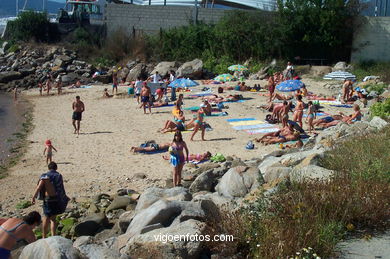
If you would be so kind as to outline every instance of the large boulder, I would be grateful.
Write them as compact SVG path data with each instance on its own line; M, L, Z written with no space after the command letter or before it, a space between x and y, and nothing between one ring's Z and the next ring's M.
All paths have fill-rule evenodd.
M107 206L106 212L108 212L114 210L120 209L124 209L133 202L132 199L128 196L118 196L114 198L114 199L108 207Z
M77 247L81 253L83 255L87 258L91 258L91 259L95 258L104 259L116 259L121 257L120 253L114 250L108 248L104 246L95 244L86 244Z
M229 169L220 180L218 184L215 189L220 195L231 198L238 197L243 197L250 192L255 189L259 187L262 182L260 184L258 180L262 178L260 172L258 168L252 167L239 166Z
M161 76L164 76L168 74L171 70L176 71L177 69L177 62L173 61L174 62L161 62L155 67L151 73L151 74L155 74L156 71L158 71Z
M0 83L9 83L11 81L16 80L22 78L22 74L20 72L12 71L9 71L5 72L0 72Z
M102 75L97 75L93 77L93 79L104 84L108 84L108 83L112 82L112 75L110 74L106 74Z
M290 174L290 179L296 181L302 181L307 179L316 180L326 180L330 179L333 175L334 171L315 165L309 165L307 166L293 169Z
M144 234L138 235L131 239L121 251L123 253L130 255L135 258L186 258L190 259L200 258L203 247L203 243L199 237L202 233L205 227L204 223L191 219L179 224L166 228L159 229L148 232Z
M333 68L332 67L332 71L346 71L347 67L347 63L345 62L337 62Z
M180 77L188 77L194 79L198 79L202 78L203 68L203 64L202 60L196 59L195 60L188 62L184 63L183 65L178 68L177 72L177 76Z
M193 198L192 197L188 190L182 187L176 187L168 189L164 189L155 187L151 187L151 188L146 189L144 193L143 192L139 199L137 205L135 209L136 212L147 208L157 201L160 200L175 201L173 200L180 201L189 201Z
M191 193L192 192L193 193L201 191L212 191L214 185L216 180L216 178L213 172L213 169L209 169L211 170L206 171L199 175L191 185L189 189Z
M369 125L379 130L380 130L388 125L388 122L387 122L379 117L377 116L376 116L370 121Z
M134 81L139 77L144 75L145 73L145 68L146 68L145 64L141 63L140 63L136 65L135 65L129 72L127 76L126 81L131 82L129 81Z
M61 79L64 84L68 84L75 83L77 80L79 76L75 73L71 73L61 76Z
M122 79L126 79L130 71L127 67L122 68L121 70L119 70L118 74L118 78Z
M289 177L290 171L291 173L292 168L283 166L281 164L278 166L275 165L266 169L264 174L262 174L264 179L266 183L275 183L279 181Z
M95 213L89 215L83 219L80 223L75 226L75 235L78 236L92 236L94 235L105 228L108 224L108 220L104 213Z
M128 211L120 215L120 216L116 224L120 231L121 232L123 233L126 232L128 227L133 219L135 215L135 211L134 210L132 211Z
M22 259L34 259L38 258L43 259L64 259L62 258L70 259L74 259L83 258L78 250L72 246L72 241L63 237L59 236L54 236L49 238L41 239L28 245L24 248L19 258Z

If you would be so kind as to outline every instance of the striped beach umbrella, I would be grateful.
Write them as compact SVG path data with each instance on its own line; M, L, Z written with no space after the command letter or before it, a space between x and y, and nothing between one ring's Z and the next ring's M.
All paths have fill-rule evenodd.
M213 79L216 81L224 82L237 80L237 77L233 75L229 74L223 74L219 75Z
M276 86L276 89L283 92L290 92L295 91L301 88L304 84L299 80L287 80L282 82Z
M233 65L228 67L228 70L231 71L239 71L239 72L243 71L247 71L248 69L247 67L239 64L235 65Z
M334 71L336 72L332 72L324 76L323 79L332 80L343 80L348 79L355 80L356 78L356 76L348 72L344 71Z

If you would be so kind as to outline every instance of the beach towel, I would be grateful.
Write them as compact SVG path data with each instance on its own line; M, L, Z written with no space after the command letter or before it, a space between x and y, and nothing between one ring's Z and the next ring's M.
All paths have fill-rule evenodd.
M255 129L245 130L247 133L251 135L256 134L262 134L276 132L280 130L279 128L262 128L258 129Z
M339 104L343 104L339 101L335 100L334 101L328 100L319 100L318 102L321 104L334 104L338 105Z
M248 125L253 125L262 124L265 122L258 120L251 120L247 121L243 121L233 122L228 123L233 126Z
M235 101L228 101L222 102L222 104L233 103L242 103L246 101L244 100L239 100Z
M157 154L164 153L168 151L168 149L163 149L161 150L156 150L147 152L145 151L139 151L138 153L146 154L148 155L153 154Z
M329 106L338 107L347 108L351 108L354 106L346 104L342 104L332 105L332 104Z
M271 127L275 128L275 125L267 124L257 124L255 125L246 125L234 126L233 129L238 130L243 130L260 129L264 129L271 128ZM271 132L273 132L272 130ZM272 126L269 126L270 125Z
M92 86L87 85L83 85L78 88L82 88L87 89L92 88Z
M220 112L218 113L212 113L211 115L207 115L204 117L213 117L226 116L229 114L225 112Z
M254 118L231 118L233 119L228 119L225 121L230 122L235 122L242 121L246 121L257 120Z
M326 116L330 114L323 112L318 112L317 111L316 116L320 117L321 116ZM305 114L304 113L303 117L307 117L309 115Z
M284 142L283 145L291 145L296 144L297 140L293 140L293 141ZM310 140L307 138L305 139L301 139L304 144ZM281 144L279 143L274 144L278 146Z
M169 107L175 106L175 104L167 104L167 105L155 107L153 105L152 108L156 108Z

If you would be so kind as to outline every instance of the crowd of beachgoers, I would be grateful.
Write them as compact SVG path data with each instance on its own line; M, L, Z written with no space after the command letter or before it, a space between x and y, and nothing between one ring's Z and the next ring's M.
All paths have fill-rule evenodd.
M33 99L36 105L34 113L40 113L35 122L38 128L32 138L43 141L35 145L27 156L27 168L40 171L44 160L50 170L39 177L38 185L31 187L32 193L23 193L24 197L31 195L32 204L37 199L43 199L43 238L50 232L55 235L57 223L56 216L64 212L69 199L66 193L62 176L57 170L57 163L66 168L66 160L74 159L67 171L80 169L82 163L88 164L88 170L95 169L98 173L106 170L108 173L97 176L95 183L113 175L112 171L128 170L122 158L114 160L117 152L128 155L135 161L140 162L140 171L148 173L161 180L161 172L167 168L163 161L169 161L172 168L172 186L182 186L182 171L186 164L197 164L220 157L222 152L226 155L243 155L236 147L244 142L245 150L279 148L299 148L303 146L306 139L317 134L319 130L337 125L342 122L351 124L363 118L362 107L354 102L360 100L364 108L367 104L367 94L363 89L354 89L354 82L348 79L344 79L338 97L320 94L315 87L309 87L295 72L294 66L289 62L285 70L270 75L266 80L254 82L243 78L234 82L220 82L212 80L205 80L195 84L200 86L193 88L191 84L175 85L176 78L174 70L163 76L156 72L147 78L139 78L135 81L126 83L126 78L119 78L117 69L113 71L111 89L106 85L99 87L82 85L80 81L65 87L61 81L61 77L54 79L49 75L45 82L39 83L38 90L30 90L26 96ZM41 222L41 216L35 210L22 219L13 218L0 220L0 258L8 258L11 250L17 240L23 238L30 242L36 240L31 230ZM72 181L72 195L84 186L93 182L83 170L64 176ZM124 133L117 114L110 109L115 105L107 100L120 101L130 121L122 127L131 127L131 131ZM109 136L93 136L113 132L101 130L102 124L111 129L131 136L131 146L122 139L117 140ZM33 183L31 175L11 175L11 183L16 183L18 176L21 183ZM94 147L97 155L99 147L103 149L102 153L112 155L112 160L92 155L91 143L100 145ZM72 107L72 123L73 131L69 132L66 116L69 110L64 111L63 107ZM230 140L224 133L228 132L227 125L237 132ZM43 153L45 160L33 153L41 148L42 142L44 146ZM136 153L152 154L154 159L150 160L142 156L135 156ZM99 92L100 96L88 97L88 91ZM15 87L13 98L17 102L20 94ZM108 150L106 146L113 144L116 150ZM251 103L243 105L244 109L232 106L245 103ZM259 120L254 114L260 114L265 117ZM239 138L243 132L248 133L246 137ZM130 97L131 103L130 108L126 97ZM157 165L155 170L150 168L152 164ZM90 110L93 115L84 116ZM201 103L198 107L188 105ZM98 169L100 163L104 164L103 168ZM192 90L200 88L199 93ZM58 155L58 159L54 159L54 154ZM52 101L47 101L52 98L58 98ZM57 89L55 94L50 92ZM2 199L8 198L3 194Z

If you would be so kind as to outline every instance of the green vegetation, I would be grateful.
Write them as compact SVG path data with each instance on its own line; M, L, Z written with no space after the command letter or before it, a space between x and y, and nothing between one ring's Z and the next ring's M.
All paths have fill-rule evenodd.
M385 100L386 101L376 103L370 107L370 111L372 116L378 116L384 119L389 119L390 115L390 98L389 98Z
M390 70L390 62L383 62L365 61L367 62L362 62L354 64L353 63L353 68L352 73L357 76L357 80L361 80L366 76L370 75L375 76L379 76L381 81L388 83L390 83L390 75L388 71Z
M57 37L57 33L50 24L47 17L47 13L39 13L32 11L27 11L20 13L17 19L8 23L10 34L9 36L11 40L28 42L26 41L34 40L38 42L48 42L52 40Z
M328 181L311 181L307 180L302 182L286 181L280 183L277 191L272 195L265 196L261 194L256 195L254 202L241 212L227 212L222 215L217 223L212 225L210 233L214 233L213 229L220 233L233 234L236 238L234 243L214 245L210 249L220 252L226 250L236 252L240 251L245 256L252 258L288 258L305 249L312 255L314 252L323 258L331 257L337 243L349 233L357 234L377 228L382 229L389 225L390 195L390 161L388 157L390 150L390 127L383 130L374 134L351 139L335 147L320 161L321 165L336 172L334 176Z
M16 209L24 209L30 207L32 204L30 201L24 200L16 204Z

